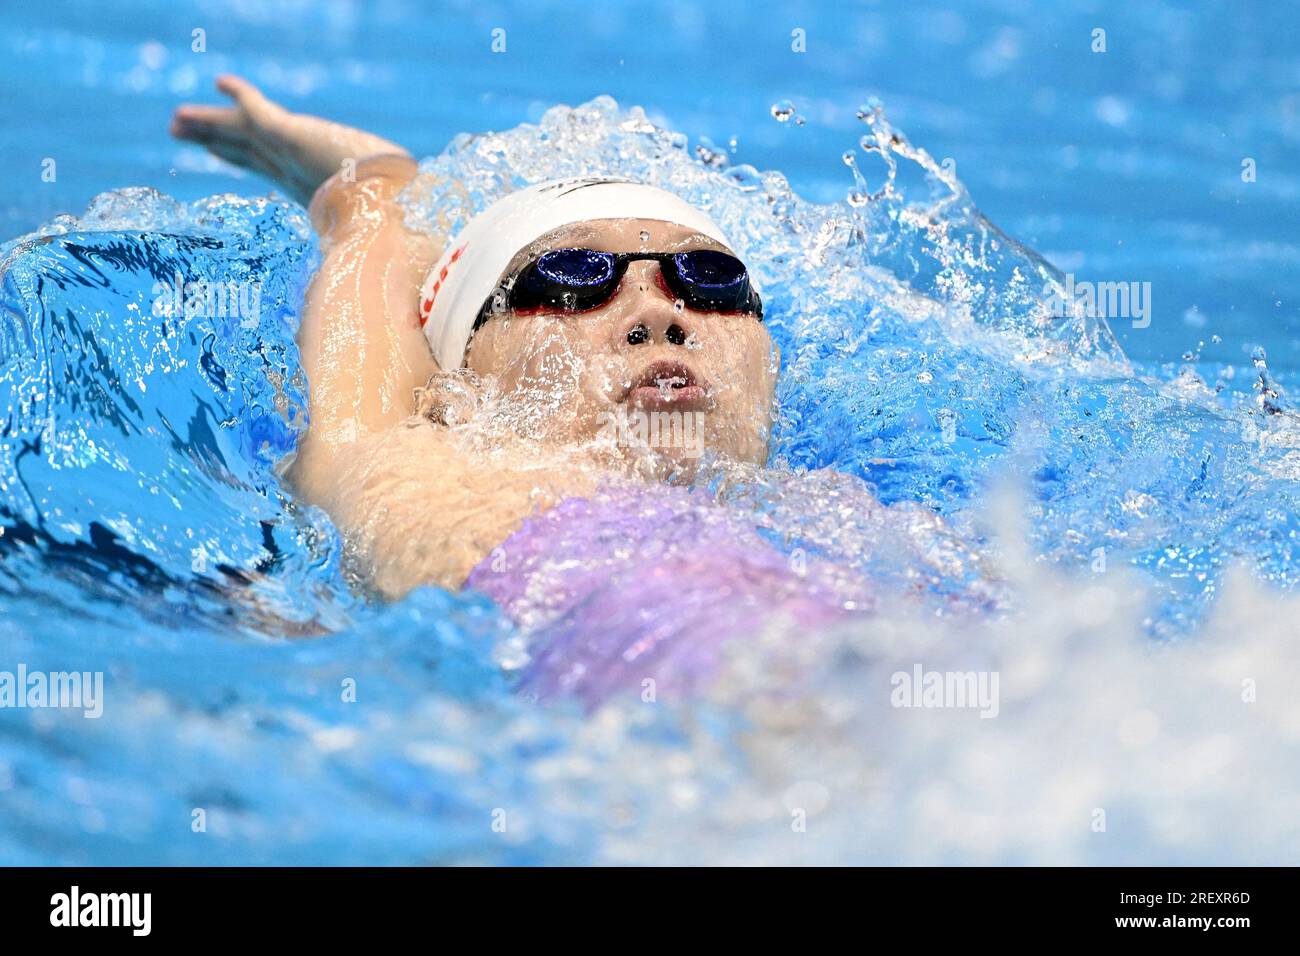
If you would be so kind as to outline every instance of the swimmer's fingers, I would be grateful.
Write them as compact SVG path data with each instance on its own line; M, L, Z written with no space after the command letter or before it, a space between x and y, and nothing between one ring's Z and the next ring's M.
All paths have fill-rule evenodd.
M235 106L213 106L197 104L186 104L177 109L172 120L171 131L174 136L210 145L214 140L228 140L248 141L256 130L288 114L283 108L269 100L251 83L235 75L221 75L216 82L217 89L235 100Z
M178 109L172 123L172 134L178 138L204 147L214 155L239 167L259 172L278 180L288 173L281 158L266 150L249 128L246 120L237 109L225 107L185 106Z
M170 131L176 138L195 141L206 145L217 137L247 139L248 135L244 119L238 110L234 108L187 104L178 108L173 115Z
M223 74L216 79L216 87L219 91L232 98L240 109L256 122L264 122L275 114L286 112L283 107L270 100L254 85L241 77L231 74Z

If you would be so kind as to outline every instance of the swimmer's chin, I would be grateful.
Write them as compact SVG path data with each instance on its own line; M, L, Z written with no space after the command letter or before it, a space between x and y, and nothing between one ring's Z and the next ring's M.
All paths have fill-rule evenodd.
M641 454L633 456L627 464L629 472L635 477L647 483L655 484L688 485L693 484L700 469L701 457L697 452L689 449L656 449L654 450L643 450Z

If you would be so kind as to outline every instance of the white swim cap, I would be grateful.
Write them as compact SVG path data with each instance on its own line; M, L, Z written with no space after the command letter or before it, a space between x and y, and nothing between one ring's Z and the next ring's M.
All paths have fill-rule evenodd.
M548 181L506 195L475 217L451 240L421 289L419 320L439 366L445 370L461 367L477 316L516 255L529 244L559 228L586 220L635 218L662 221L684 226L731 247L719 228L708 216L672 193L654 186L602 177Z

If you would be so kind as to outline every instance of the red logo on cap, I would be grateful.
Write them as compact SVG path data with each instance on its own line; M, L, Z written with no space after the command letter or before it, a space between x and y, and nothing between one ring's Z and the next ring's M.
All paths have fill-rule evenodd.
M447 277L450 266L459 259L467 247L468 243L453 251L447 264L440 270L438 278L435 282L429 297L421 303L420 327L426 324L437 296Z

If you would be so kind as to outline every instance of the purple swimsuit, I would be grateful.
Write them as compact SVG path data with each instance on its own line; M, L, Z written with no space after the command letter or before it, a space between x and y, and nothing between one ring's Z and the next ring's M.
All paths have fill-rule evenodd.
M472 572L466 585L492 597L526 634L532 660L523 673L520 691L541 698L573 694L591 708L614 695L643 695L652 688L656 699L680 698L700 690L713 675L726 640L755 636L775 620L808 630L871 607L871 593L862 577L824 560L779 552L733 512L717 504L704 492L659 486L620 488L585 499L568 499L545 514L530 519Z

